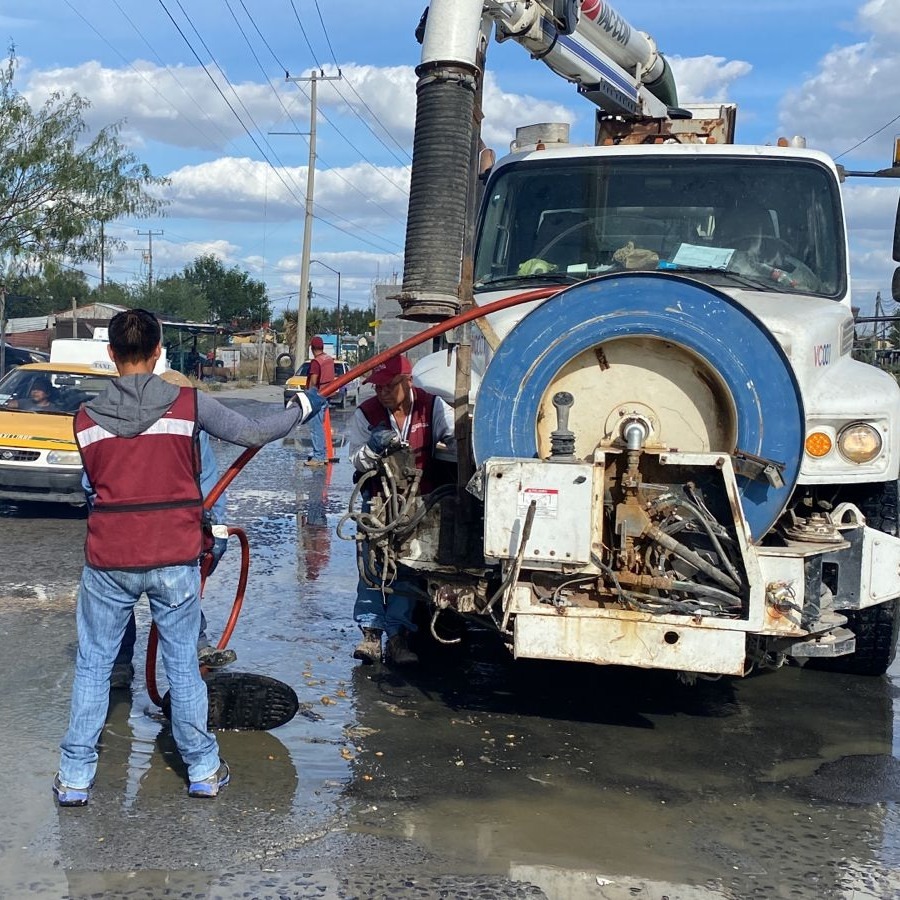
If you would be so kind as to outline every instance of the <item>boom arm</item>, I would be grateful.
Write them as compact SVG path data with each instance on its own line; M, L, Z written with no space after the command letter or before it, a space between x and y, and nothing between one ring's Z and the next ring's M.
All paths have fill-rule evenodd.
M677 109L677 97L670 70L650 37L634 29L604 0L432 0L420 28L423 44L421 62L417 69L417 109L402 291L398 298L405 318L437 322L459 310L461 262L465 254L465 226L475 212L467 207L481 115L476 103L490 30L495 28L497 40L514 40L561 77L577 85L580 92L616 121L656 123L685 115Z
M513 40L543 62L556 74L577 85L581 93L608 113L641 118L666 118L668 108L677 106L676 92L669 67L650 36L635 29L604 0L433 0L429 9L422 55L422 65L453 62L474 65L479 32L485 21L496 26L496 40Z

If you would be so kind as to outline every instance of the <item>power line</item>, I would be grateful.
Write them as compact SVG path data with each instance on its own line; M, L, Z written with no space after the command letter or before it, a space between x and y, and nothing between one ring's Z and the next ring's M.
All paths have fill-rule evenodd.
M269 79L267 74L246 33L239 23L231 6L229 0L225 0L227 6L264 77L275 92L281 106L299 134L302 134L300 127L293 118ZM332 173L347 184L351 189L360 194L367 202L371 203L379 209L388 217L401 224L403 220L395 216L382 206L374 201L349 180L332 168ZM239 0L248 18L259 36L279 66L284 68L269 44L265 39L243 0ZM302 90L303 96L308 96ZM340 69L337 76L340 77ZM286 77L289 72L285 71Z
M334 50L331 43L327 28L326 28L319 5L318 0L315 0L315 6L326 41L333 60L336 66L338 65Z
M339 87L335 86L335 90L351 111L389 153L403 165L411 161L411 157L404 147L396 140L384 124L369 106L348 79L347 84L374 120L405 156L405 160L401 160L393 152L365 119L358 112L342 93ZM336 68L340 73L340 69L327 27L324 21L318 0L314 0L317 13L332 59Z
M291 187L285 180L281 173L268 157L265 152L232 105L206 66L202 61L190 41L165 4L164 0L157 0L198 63L202 68L213 85L254 145L296 202L301 202Z
M205 50L221 75L250 121L258 132L263 133L254 119L252 115L238 93L217 61L189 15L182 4L181 0L175 0L175 1L185 17ZM287 172L287 168L277 155L271 145L266 141L265 143L280 166ZM239 120L249 135L250 133L238 115ZM254 139L254 142L262 153L261 149ZM252 135L250 135L252 140Z
M895 122L900 121L900 113L884 125L848 149L834 157L835 160L839 159L866 143L868 141L882 132Z
M108 47L164 101L177 113L187 119L208 142L212 144L217 143L193 121L189 119L172 101L155 86L145 74L128 61L127 57L116 48L69 0L64 0L69 7ZM119 4L118 0L113 0L114 4L158 61L163 69L178 85L188 99L192 101L205 118L210 118L197 101L178 79L176 75L167 67L158 53ZM225 132L212 123L227 145L231 143Z
M278 168L274 165L252 133L247 127L197 53L195 49L165 4L164 0L158 0L163 9L197 61L201 66L213 85L254 145L282 183L287 189L296 202L303 203L297 195L287 183ZM184 10L180 0L176 1L193 29L230 88L237 95L224 73L221 69L190 18ZM389 252L384 247L367 240L323 218L321 221L353 238L384 252ZM327 211L352 225L351 221L328 209ZM374 236L381 237L366 229L362 229ZM279 163L283 168L287 169L279 158ZM395 247L399 245L384 241ZM238 96L239 102L243 105ZM278 160L277 155L273 153Z
M294 2L294 0L290 0L290 4L293 10L302 34L312 57L317 67L321 72L322 67L316 55L302 22L301 18Z

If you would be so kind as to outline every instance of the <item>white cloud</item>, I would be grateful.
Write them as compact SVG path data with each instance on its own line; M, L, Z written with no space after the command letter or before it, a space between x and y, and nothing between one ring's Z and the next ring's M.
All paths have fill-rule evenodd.
M125 119L124 138L136 146L153 140L183 148L222 149L246 132L202 67L176 66L165 68L138 59L127 69L106 68L94 60L75 67L30 71L23 93L33 104L41 104L51 92L78 93L92 103L84 118L95 129ZM302 118L303 98L299 113L296 90L286 85L271 86L264 83L246 82L229 87L213 65L209 70L229 102L252 130L251 117L263 131L273 123L287 118L282 103Z
M717 56L706 55L701 57L686 58L675 56L666 56L672 68L678 88L679 103L688 105L692 103L707 102L724 102L730 99L731 86L734 81L749 74L753 68L750 63L738 60L730 60Z
M274 170L266 163L245 158L224 157L207 163L182 167L169 174L171 184L161 193L172 202L167 211L170 217L261 222L265 220L284 221L303 218L307 167L291 167ZM392 225L400 227L405 219L408 196L409 168L375 167L364 162L316 172L314 209L317 215L336 221L348 220L345 224L362 224L370 228Z
M861 8L858 17L858 28L867 35L866 40L842 47L836 47L823 57L816 72L795 90L787 93L780 106L779 117L783 133L804 134L810 145L834 154L843 153L886 125L900 110L900 55L897 51L897 38L900 34L900 5L894 0L871 0ZM845 163L852 159L878 160L877 167L889 166L894 134L900 132L900 122L895 122L848 155Z
M853 284L854 304L871 313L876 292L881 291L883 299L889 300L891 279L896 264L891 257L894 220L897 206L897 191L864 183L846 184L843 188L851 250L851 272Z
M382 67L351 65L341 66L343 81L322 83L317 90L323 109L333 105L335 111L346 113L346 104L350 105L371 125L372 129L397 156L407 160L411 151L416 111L416 91L417 77L413 66ZM563 105L504 90L493 72L489 70L485 73L483 103L485 116L482 137L488 146L507 147L514 137L517 127L538 122L572 122L575 118L575 112ZM373 121L372 112L389 133L390 137ZM337 70L326 67L324 73L333 75Z

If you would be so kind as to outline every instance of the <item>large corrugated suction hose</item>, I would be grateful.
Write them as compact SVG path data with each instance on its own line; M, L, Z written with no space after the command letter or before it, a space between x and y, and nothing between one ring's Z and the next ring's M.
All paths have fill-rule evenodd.
M460 263L463 253L473 135L476 80L474 73L458 66L419 69L418 95L404 262L404 277L400 303L405 317L421 321L437 321L459 312Z

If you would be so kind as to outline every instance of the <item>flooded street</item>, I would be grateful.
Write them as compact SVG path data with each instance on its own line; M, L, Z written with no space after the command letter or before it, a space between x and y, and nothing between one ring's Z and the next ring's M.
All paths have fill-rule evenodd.
M229 523L246 529L251 547L250 581L231 646L239 656L232 669L268 675L289 683L299 695L301 710L289 724L270 732L219 733L222 753L232 767L233 781L216 802L189 800L170 734L147 694L143 671L149 612L138 606L139 638L134 691L114 691L96 785L87 809L56 809L50 788L67 719L75 650L74 596L82 562L84 514L56 507L0 506L0 678L4 727L0 749L5 807L0 827L0 897L155 897L602 898L900 898L900 770L897 741L898 665L884 678L851 677L790 668L687 686L670 673L513 661L484 631L471 630L463 648L441 648L412 673L358 665L350 656L358 635L350 617L356 582L354 547L333 533L349 499L352 471L345 457L329 471L304 469L306 433L263 448L229 488ZM232 605L239 565L234 541L203 597L212 634L220 634ZM276 387L219 396L246 412L281 394ZM215 443L222 468L238 454L238 448ZM353 411L333 413L335 432L342 432Z

